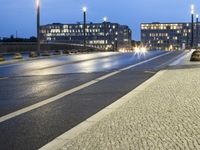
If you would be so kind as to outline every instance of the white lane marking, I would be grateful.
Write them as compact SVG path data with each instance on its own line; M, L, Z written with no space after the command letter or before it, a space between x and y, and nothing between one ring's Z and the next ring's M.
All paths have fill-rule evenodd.
M24 108L16 111L14 112L1 117L0 118L0 123L1 123L8 120L23 114L31 111L38 108L53 102L57 101L62 98L73 93L83 89L92 85L100 81L110 77L124 71L132 68L137 66L151 61L164 56L169 54L173 52L168 52L155 57L149 59L136 64L130 66L119 70L108 74L98 78L86 83L74 88L57 95L51 98L47 99L35 104Z
M149 71L144 71L145 73L154 74L157 72Z
M76 126L70 130L64 133L53 140L39 149L40 150L58 150L63 148L65 144L66 144L71 140L79 135L84 132L95 124L99 122L101 119L115 111L124 104L128 102L130 99L138 94L143 90L148 87L151 83L158 79L166 70L158 72L155 76L154 76L149 79L130 92L126 95L116 101L102 110L97 113L84 121Z

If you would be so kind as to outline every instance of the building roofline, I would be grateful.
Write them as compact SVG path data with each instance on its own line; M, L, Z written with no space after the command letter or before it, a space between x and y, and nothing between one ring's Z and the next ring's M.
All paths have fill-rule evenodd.
M82 22L79 22L75 23L57 23L45 24L41 25L41 27L44 26L57 25L79 25L84 24ZM107 22L105 23L116 25L124 26L130 28L128 25L123 25L118 23L112 22ZM85 24L88 25L100 25L104 23L105 22L97 23L89 22Z
M192 22L154 22L150 23L140 23L141 25L144 24L190 24Z

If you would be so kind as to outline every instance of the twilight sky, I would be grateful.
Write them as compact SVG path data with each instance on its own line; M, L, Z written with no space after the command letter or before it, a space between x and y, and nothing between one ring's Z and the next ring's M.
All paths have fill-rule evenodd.
M140 23L149 22L182 22L190 20L190 4L196 4L196 11L200 13L200 0L41 0L41 24L46 24L55 22L66 23L75 23L82 20L81 7L84 5L88 7L88 22L101 22L103 17L106 16L108 17L109 21L127 25L133 30L133 38L139 41L140 37ZM18 36L23 37L29 37L36 34L36 12L35 8L36 0L0 0L0 37L9 36L18 32Z

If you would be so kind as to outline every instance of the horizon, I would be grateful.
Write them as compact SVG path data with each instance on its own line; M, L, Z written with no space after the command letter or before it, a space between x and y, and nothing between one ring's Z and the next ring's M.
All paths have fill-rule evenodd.
M169 0L169 1L160 2L159 0L153 0L150 2L147 0L136 0L133 3L131 0L127 0L123 2L111 0L108 3L106 0L89 2L89 0L82 2L79 0L75 2L71 0L67 2L63 0L53 1L41 0L41 25L56 23L71 24L79 22L82 22L82 16L81 7L86 5L88 9L87 18L88 18L87 22L99 23L104 21L101 20L104 16L108 17L108 21L118 23L124 25L128 25L133 32L132 39L137 41L140 40L140 23L147 23L158 22L162 23L168 22L172 23L181 22L190 22L190 5L195 4L198 13L198 6L200 6L197 2L197 0L191 0L182 2ZM17 2L13 2L10 0L2 0L0 13L5 15L3 15L0 27L0 37L10 37L10 35L14 35L18 32L18 37L25 38L33 36L36 36L36 11L35 0L32 0L28 2L24 0L18 0Z

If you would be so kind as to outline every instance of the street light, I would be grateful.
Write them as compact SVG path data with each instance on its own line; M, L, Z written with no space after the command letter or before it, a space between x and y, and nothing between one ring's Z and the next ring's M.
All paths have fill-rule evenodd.
M193 48L194 44L194 15L195 11L195 7L192 3L191 8L191 43L190 47Z
M187 37L186 41L187 47L188 49L190 47L189 34L189 24L185 25L187 26Z
M107 22L108 18L106 17L104 17L103 20L105 22Z
M199 36L199 15L197 13L196 18L196 47L198 47L199 39L198 40Z
M37 50L39 56L40 54L40 0L36 0L37 16Z
M103 19L104 23L104 47L106 50L106 44L107 46L106 39L107 41L106 36L106 23L108 19L106 18L108 17L104 17Z
M84 6L82 9L83 13L83 19L84 23L83 27L84 37L84 50L86 50L86 17L87 7Z
M87 12L87 7L84 6L82 9L83 12Z

